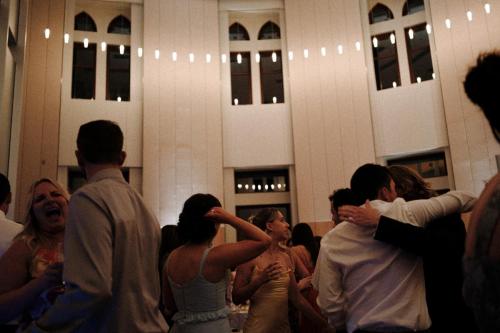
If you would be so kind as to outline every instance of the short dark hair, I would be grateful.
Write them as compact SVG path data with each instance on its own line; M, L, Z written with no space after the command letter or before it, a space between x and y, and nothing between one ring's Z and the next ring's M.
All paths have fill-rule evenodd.
M357 201L354 194L351 189L347 188L341 188L343 189L338 189L333 192L329 197L329 199L332 205L334 210L337 211L340 206L347 205L357 205Z
M11 191L11 189L10 184L8 179L4 174L0 173L0 204L4 203L6 201L8 196Z
M500 52L494 51L495 52L486 53L479 55L476 65L469 69L463 84L466 93L471 101L482 109L490 125L497 140L500 141L498 133L500 130L500 100L498 94L500 90Z
M319 251L319 248L314 238L313 232L309 224L305 223L299 223L293 227L292 232L292 236L291 238L293 246L303 245L307 250L311 256L313 263L316 264L317 259Z
M117 164L121 163L121 154L123 146L123 134L119 126L114 122L107 120L95 120L82 125L79 130L77 138L77 148L85 160L91 163L100 164L105 164L110 163Z
M205 215L212 207L221 207L220 201L214 196L210 194L203 194L199 193L193 195L187 199L179 216L178 232L182 242L190 242L196 244L200 244L211 239L216 235L217 229L214 221L206 218Z
M380 165L368 163L363 165L357 169L351 178L350 184L357 201L357 205L363 204L367 199L372 200L377 199L379 190L383 188L390 188L391 175L386 167Z

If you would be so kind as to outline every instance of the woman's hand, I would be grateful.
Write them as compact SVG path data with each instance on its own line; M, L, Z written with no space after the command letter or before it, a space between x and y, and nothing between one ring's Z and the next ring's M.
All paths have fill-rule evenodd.
M257 268L254 268L254 274L252 274L252 281L257 281L259 285L263 284L268 281L271 280L278 278L283 272L283 270L282 266L279 262L275 262L270 264L262 271L257 270Z
M63 262L59 262L48 265L46 269L41 276L40 275L37 279L41 289L44 290L50 289L54 287L61 286L62 282Z
M205 214L205 218L207 218L217 223L221 223L223 224L230 223L234 217L234 216L220 207L213 207Z
M364 226L377 226L380 218L380 213L375 209L371 206L369 200L367 200L364 208L361 207L348 205L340 206L338 214L341 221L346 221L357 225Z
M305 277L298 281L297 285L299 290L301 291L310 287L311 286L312 276L313 275L308 275L310 276Z

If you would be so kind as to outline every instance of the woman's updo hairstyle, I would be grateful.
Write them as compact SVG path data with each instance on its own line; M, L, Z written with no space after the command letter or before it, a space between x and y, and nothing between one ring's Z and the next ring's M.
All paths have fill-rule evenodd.
M189 242L199 244L211 239L215 236L217 232L216 223L206 218L205 215L212 207L221 207L220 201L214 196L210 194L203 194L199 193L191 196L184 204L183 209L179 216L178 229L179 237L185 242Z
M267 223L271 222L272 221L276 218L279 211L277 208L263 208L255 215L251 217L250 216L249 222L250 222L259 228L264 231L267 231Z

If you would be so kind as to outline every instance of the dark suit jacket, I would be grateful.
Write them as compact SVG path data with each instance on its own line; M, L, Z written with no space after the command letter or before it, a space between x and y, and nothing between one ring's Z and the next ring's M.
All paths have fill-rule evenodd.
M464 224L459 214L453 214L430 222L425 228L418 227L382 216L381 216L374 239L394 245L422 257L423 261L427 304L432 323L432 332L446 333L451 332L477 332L472 312L465 304L462 294L463 276L462 260L464 252L466 232Z

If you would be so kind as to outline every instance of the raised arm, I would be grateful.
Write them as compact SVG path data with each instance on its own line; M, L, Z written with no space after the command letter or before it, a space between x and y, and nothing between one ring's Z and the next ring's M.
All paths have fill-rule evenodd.
M239 242L220 245L211 250L209 260L212 262L225 268L233 268L257 256L266 250L271 243L271 238L263 231L254 225L231 214L219 207L215 207L206 214L206 217L212 219L216 222L226 224L231 226L245 235L247 239Z
M414 216L417 222L420 226L424 226L430 221L450 214L470 211L473 207L477 199L473 194L463 191L451 191L439 196L424 200L418 200L410 201L406 203L409 210Z

